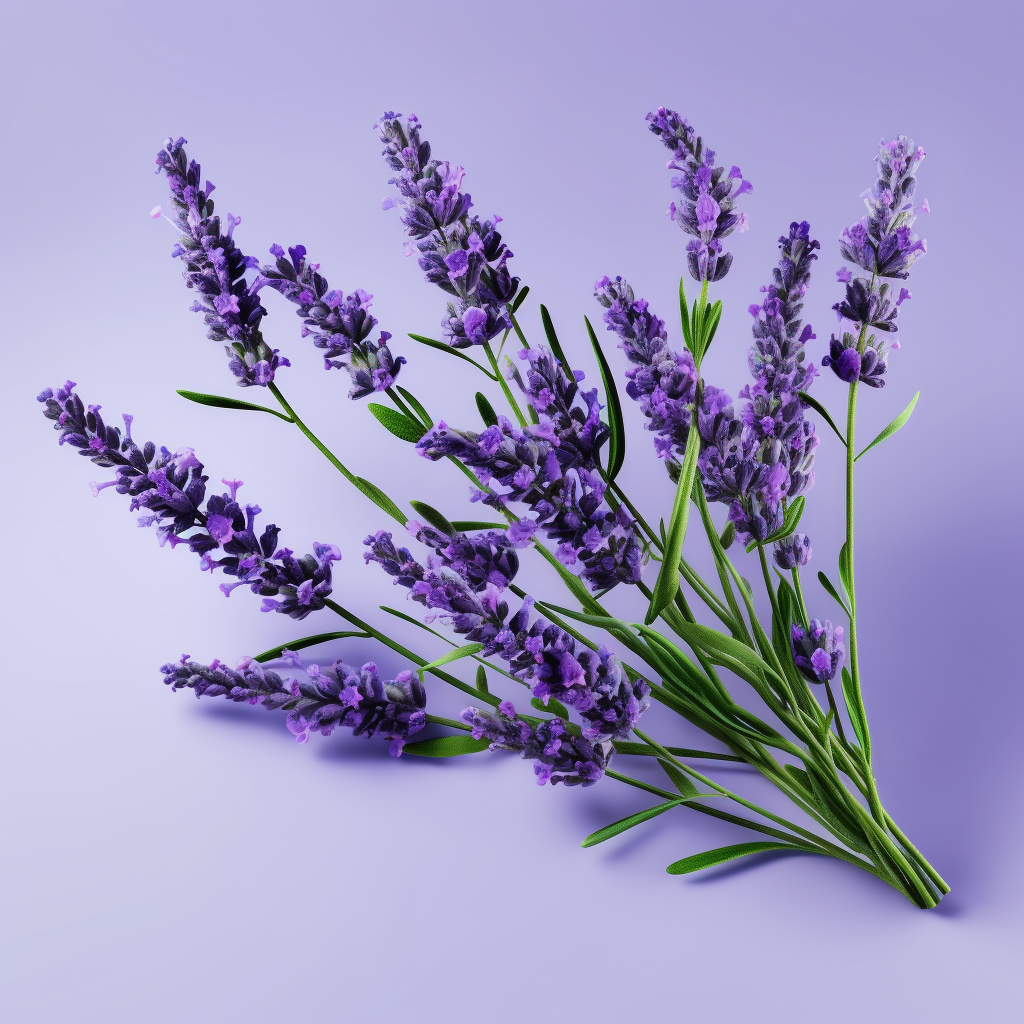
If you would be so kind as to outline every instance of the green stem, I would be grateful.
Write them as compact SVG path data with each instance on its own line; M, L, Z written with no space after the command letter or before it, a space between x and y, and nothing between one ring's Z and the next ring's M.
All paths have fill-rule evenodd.
M419 417L413 413L397 393L394 387L388 387L385 392L392 400L401 412L416 423L420 422Z
M500 371L497 360L488 341L483 347L496 377L512 410L516 416L522 428L526 428L528 422L510 389L504 376Z
M856 403L858 380L854 380L850 385L848 403L846 436L847 440L846 463L846 548L849 579L850 621L849 652L852 683L852 694L863 730L863 750L865 759L870 765L871 755L871 744L861 686L860 675L857 615L854 576L854 471Z
M792 571L792 576L794 584L794 588L798 601L798 606L805 629L809 627L809 618L806 607L800 579L799 566L795 566Z
M347 469L333 453L320 440L302 420L286 400L276 385L272 382L267 385L268 389L276 398L295 424L324 456L344 475L349 482L356 484L358 478Z
M426 722L429 724L439 725L463 731L472 731L472 727L465 723L443 717L426 714Z

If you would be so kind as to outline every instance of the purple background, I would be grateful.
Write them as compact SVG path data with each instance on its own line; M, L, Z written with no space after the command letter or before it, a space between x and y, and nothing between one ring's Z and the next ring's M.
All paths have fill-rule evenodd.
M4 1006L20 1021L513 1021L535 1017L720 1020L1010 1020L1021 999L1009 971L1019 959L1019 545L1002 524L1021 515L1018 215L1007 230L1002 191L1020 172L1019 5L929 3L364 5L313 3L291 8L262 1L242 5L38 4L5 7L2 318L6 428L4 815ZM878 137L905 131L927 148L921 187L935 211L920 224L931 252L916 269L887 389L863 395L860 437L870 438L922 389L911 424L861 464L858 515L866 688L883 799L954 887L939 913L920 913L882 884L840 863L797 855L674 880L663 872L670 860L752 835L691 814L673 814L593 851L577 846L590 831L649 802L611 781L584 792L534 787L529 765L500 754L457 764L388 759L383 746L339 734L298 749L277 716L166 691L157 668L182 652L228 660L335 623L260 615L245 591L226 601L187 553L159 549L112 492L93 502L85 483L104 474L57 448L32 396L71 375L85 400L136 413L136 433L169 446L194 445L214 478L238 475L295 547L327 539L344 547L336 594L360 611L402 599L382 574L361 564L360 539L384 520L281 421L189 406L174 388L233 393L221 352L204 338L169 253L173 232L146 214L166 197L151 160L166 133L182 134L218 189L218 207L245 216L237 237L248 252L302 241L336 287L370 289L383 328L436 334L443 302L402 254L399 222L379 209L387 176L371 124L385 107L418 113L438 156L464 164L479 212L503 214L517 272L534 290L523 319L536 336L541 298L588 371L579 325L597 276L623 273L670 323L685 239L663 216L670 196L663 152L642 118L657 103L675 106L754 183L750 233L734 238L735 268L717 292L727 309L705 372L734 393L744 382L749 316L789 220L807 218L824 249L806 306L820 359L832 322L837 233L860 214ZM344 397L347 380L324 373L289 308L274 302L267 332L296 364L280 376L285 393L351 466L401 498L418 497L464 516L462 477L420 461ZM399 340L404 382L450 422L474 424L472 369ZM842 524L839 446L825 436L806 518L819 568L833 569ZM657 517L671 491L633 407L627 485ZM842 388L830 375L815 385L818 398L838 410ZM434 708L452 713L463 703L435 685ZM369 643L317 656L379 657ZM812 588L813 611L835 615L828 599Z

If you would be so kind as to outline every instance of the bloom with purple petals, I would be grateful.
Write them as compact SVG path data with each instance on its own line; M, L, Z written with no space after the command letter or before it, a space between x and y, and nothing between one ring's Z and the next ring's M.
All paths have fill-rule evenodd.
M807 630L795 623L791 625L792 648L795 664L805 678L814 683L830 682L840 670L845 653L843 626L834 626L828 619L823 623L817 619L812 619Z
M810 540L807 535L800 533L795 533L775 543L773 555L776 565L783 570L791 570L808 563L812 554Z

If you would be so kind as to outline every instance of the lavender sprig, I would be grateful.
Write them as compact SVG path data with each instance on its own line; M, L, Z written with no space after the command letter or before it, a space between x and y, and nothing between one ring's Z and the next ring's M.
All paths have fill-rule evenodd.
M209 197L215 187L208 181L201 188L201 169L197 161L189 161L184 147L187 139L167 139L156 159L157 166L166 173L181 238L170 254L183 260L186 285L198 294L191 310L203 313L210 339L224 344L229 356L229 367L241 386L265 386L273 381L277 370L291 364L264 341L260 327L265 310L245 279L246 271L259 265L255 257L246 257L233 241L233 231L242 219L228 214L224 229Z
M407 243L409 252L419 252L419 265L429 282L437 285L457 300L448 304L448 315L442 323L444 335L455 349L484 344L512 326L507 309L517 292L519 279L511 275L506 264L512 256L496 229L501 217L485 221L468 213L473 204L470 194L461 192L464 168L431 158L431 145L420 137L420 122L411 114L403 123L401 114L385 112L376 127L384 144L383 157L396 175L388 181L399 191L401 199L386 198L382 208L400 207L402 223L415 244Z

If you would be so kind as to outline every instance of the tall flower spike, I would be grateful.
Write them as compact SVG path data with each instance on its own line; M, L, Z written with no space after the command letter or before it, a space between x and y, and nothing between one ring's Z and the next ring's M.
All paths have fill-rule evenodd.
M840 255L871 275L855 277L845 266L837 272L838 281L846 286L844 299L833 306L839 320L852 322L853 330L841 330L830 338L828 355L821 360L845 383L859 381L877 389L884 386L889 350L899 348L899 342L885 337L896 333L899 308L912 295L904 286L894 296L894 286L884 278L907 280L911 268L926 252L926 243L912 232L918 210L928 207L915 208L912 201L917 189L917 172L926 152L903 135L890 142L882 140L877 161L879 174L873 187L862 195L868 212L860 221L844 230L839 242Z
M346 296L343 291L331 289L325 278L319 273L320 265L308 261L305 246L289 247L287 258L283 248L276 244L270 248L275 264L262 266L251 291L255 294L264 287L272 288L297 306L297 314L303 319L302 336L312 338L315 346L323 352L325 369L341 368L348 369L353 385L348 397L356 399L385 390L393 384L405 359L393 357L387 345L392 335L382 331L376 343L369 336L378 321L368 312L373 296L360 289Z
M290 364L264 341L259 327L266 312L256 295L251 292L245 278L246 271L258 265L256 258L245 256L233 241L233 231L241 219L227 215L225 230L209 196L215 188L209 181L202 185L200 164L188 160L184 147L186 139L166 140L156 159L157 166L165 172L181 236L171 255L183 260L185 284L198 295L191 309L203 314L210 339L224 344L229 357L229 367L241 386L264 386L273 381L277 370Z
M506 263L512 256L496 229L501 217L483 221L469 213L473 204L470 195L461 191L464 168L431 158L430 143L420 138L420 123L414 114L402 122L402 115L387 111L376 126L384 145L383 156L396 176L388 180L400 194L400 199L385 198L384 209L401 207L401 220L419 255L419 264L428 282L436 284L453 297L441 328L452 347L461 348L484 343L512 326L507 309L516 294L520 280L510 274Z
M218 567L238 581L220 586L227 596L237 586L245 585L264 598L262 610L280 612L298 620L323 607L332 590L332 563L342 557L335 545L314 543L314 553L297 558L289 548L278 548L279 529L271 523L258 536L255 521L261 510L257 505L240 506L235 499L242 481L224 481L229 491L206 498L207 475L192 449L186 448L174 453L149 441L140 448L130 435L132 417L125 416L126 434L104 423L98 405L85 407L69 381L55 392L48 387L38 396L46 416L60 433L59 444L69 444L97 465L114 469L114 479L92 487L96 493L112 485L118 493L131 495L130 511L147 510L138 520L140 527L155 526L161 544L185 544L200 557L201 568L212 572Z
M751 184L743 178L740 169L734 165L727 174L724 168L714 166L715 152L706 148L689 123L673 110L662 107L647 114L650 129L674 155L667 168L680 172L670 182L682 195L681 204L671 203L670 215L685 232L696 237L687 246L687 263L692 277L698 281L718 281L725 277L732 263L732 254L723 252L721 241L736 228L746 230L747 216L736 211L736 201L740 195L753 190Z

